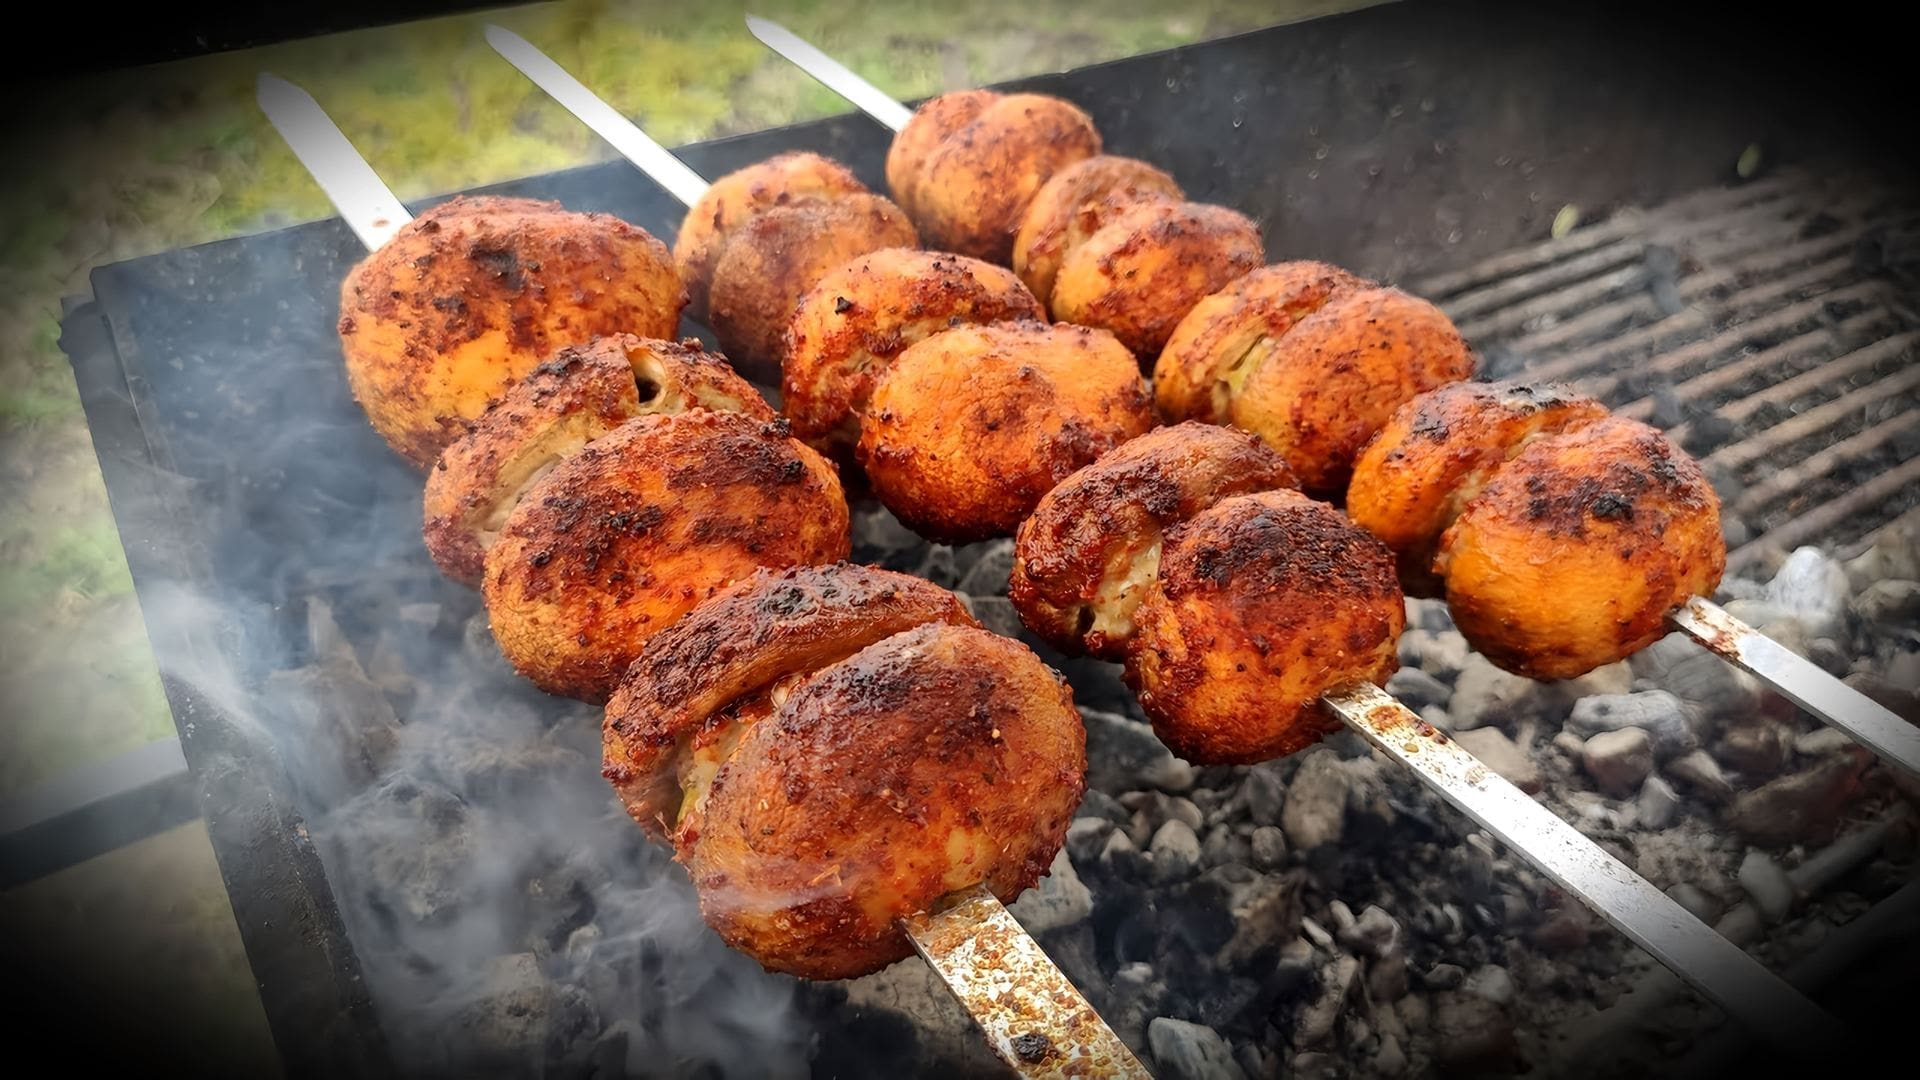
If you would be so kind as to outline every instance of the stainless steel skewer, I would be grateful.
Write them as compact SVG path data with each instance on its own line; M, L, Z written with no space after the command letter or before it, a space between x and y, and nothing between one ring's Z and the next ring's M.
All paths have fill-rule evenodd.
M257 81L257 99L262 110L369 251L382 246L413 218L396 196L352 146L334 122L305 90L276 76L262 72Z
M1151 1075L999 900L985 886L975 886L947 899L942 908L899 923L915 948L982 1029L996 1054L1019 1076L1038 1079L1089 1076L1149 1079ZM491 25L484 32L490 45L527 77L618 149L628 160L690 207L709 184L521 36Z
M1841 1026L1766 968L1444 736L1377 687L1363 684L1325 695L1324 702L1341 719L1390 756L1404 764L1446 800L1488 830L1749 1028L1785 1046L1831 1045ZM1698 598L1673 616L1675 624L1770 683L1820 717L1912 770L1920 759L1920 733L1855 691ZM756 38L886 126L899 132L911 113L864 79L776 23L749 15L746 25Z
M1723 657L1745 669L1825 723L1831 725L1911 773L1920 776L1920 732L1871 699L1729 615L1705 598L1696 597L1669 615L1671 623ZM779 24L749 15L745 21L754 37L884 125L898 133L912 113L876 87Z

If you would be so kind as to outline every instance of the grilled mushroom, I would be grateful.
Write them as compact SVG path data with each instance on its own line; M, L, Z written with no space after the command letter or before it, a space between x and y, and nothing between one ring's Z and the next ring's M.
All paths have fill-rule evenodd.
M1152 431L1123 444L1067 478L1045 496L1018 531L1009 594L1025 625L1064 653L1121 661L1133 636L1133 614L1158 572L1165 531L1227 497L1296 486L1286 463L1251 434L1190 421Z
M801 301L789 324L783 351L783 407L799 437L837 457L850 458L874 382L902 351L933 334L961 325L1044 317L1042 307L1014 275L1006 269L963 256L892 247L864 255L825 275Z
M1168 532L1157 575L1134 616L1134 633L1124 673L1163 742L1178 755L1198 764L1251 763L1299 751L1338 726L1317 700L1325 692L1354 680L1381 681L1397 669L1397 639L1404 627L1405 603L1394 574L1393 555L1378 539L1353 525L1330 506L1293 491L1275 490L1225 499Z
M1061 168L1099 153L1102 141L1089 116L1062 99L1034 94L1003 94L982 90L970 90L939 96L922 105L891 145L886 164L888 185L929 246L1003 264L1009 261L1021 219L1041 187Z
M589 443L636 416L701 408L742 413L761 420L773 420L773 409L717 355L704 350L696 339L674 342L619 335L560 350L481 414L469 432L448 446L426 478L424 536L428 550L444 574L476 588L481 580L485 554L523 494L556 465Z
M602 704L647 640L699 603L758 568L836 562L849 554L849 516L837 473L820 455L788 435L784 422L768 423L742 414L699 411L640 416L579 450L531 487L506 519L499 538L486 555L483 591L496 640L516 669L547 691Z
M817 979L854 978L896 962L911 951L895 920L933 908L942 897L982 882L1005 901L1032 886L1051 864L1084 788L1085 734L1065 684L1024 646L975 627L955 596L913 577L845 564L760 574L715 598L648 643L608 707L605 772L644 828L671 836L696 885L705 918L724 939L771 969Z
M494 401L560 348L616 332L671 339L687 299L664 246L646 231L608 215L570 213L556 203L507 198L454 198L423 213L351 270L342 284L339 327L349 384L373 426L396 451L424 470Z
M1151 401L1131 356L1110 334L1081 327L1024 321L952 328L906 349L874 385L857 452L879 499L907 525L936 542L957 543L1009 535L1054 485L1108 450L1152 427Z
M1355 456L1398 406L1425 390L1471 376L1475 367L1471 351L1447 317L1430 303L1321 263L1294 261L1254 270L1196 304L1177 325L1154 367L1156 402L1167 420L1201 420L1253 430L1286 458L1308 493L1333 495L1345 487Z

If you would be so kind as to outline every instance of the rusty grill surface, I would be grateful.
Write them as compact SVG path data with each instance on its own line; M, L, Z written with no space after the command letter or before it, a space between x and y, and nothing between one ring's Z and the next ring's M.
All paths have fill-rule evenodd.
M1737 572L1766 552L1811 543L1853 547L1920 502L1920 367L1913 363L1919 338L1920 210L1905 194L1801 168L1750 182L1709 189L1650 209L1626 208L1556 239L1511 250L1461 269L1408 283L1441 306L1484 357L1490 374L1569 382L1626 416L1664 428L1702 460L1731 520L1729 572Z

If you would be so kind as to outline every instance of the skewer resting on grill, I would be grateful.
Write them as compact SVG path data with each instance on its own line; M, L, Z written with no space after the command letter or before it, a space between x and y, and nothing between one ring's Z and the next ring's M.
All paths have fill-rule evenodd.
M1369 302L1404 307L1415 316L1428 304L1329 268L1317 299L1311 281L1291 281L1317 264L1292 263L1250 273L1195 306L1155 367L1156 391L1162 410L1172 418L1222 420L1263 432L1270 444L1286 446L1299 438L1259 408L1270 399L1291 400L1283 385L1272 393L1253 393L1236 407L1233 379L1225 380L1226 395L1219 395L1220 379L1187 386L1195 364L1211 372L1220 360L1240 364L1242 378L1259 366L1259 321L1280 316L1293 323L1285 299L1306 297L1316 309L1357 288L1380 294ZM1664 619L1725 659L1752 673L1784 696L1910 773L1920 776L1920 731L1865 695L1740 622L1704 596L1680 594ZM756 38L896 133L906 131L916 115L844 66L774 22L749 16L746 24ZM1325 461L1306 454L1288 456L1309 490L1337 493L1344 484L1351 457L1385 417L1369 415ZM1411 394L1471 374L1470 369L1432 372L1428 382L1416 377L1385 404L1398 405ZM1218 353L1200 347L1208 333L1236 329L1246 348ZM1114 174L1115 186L1152 187L1159 183L1149 172L1134 167ZM1248 304L1275 309L1250 321L1229 310ZM1459 336L1442 316L1434 325L1437 339ZM1432 590L1424 571L1409 578L1417 592ZM1282 366L1273 366L1270 377L1284 383L1288 376ZM1287 297L1268 296L1277 284ZM1418 563L1418 553L1402 558Z
M1179 501L1163 495L1154 504L1164 519L1149 524L1152 571L1131 563L1132 586L1099 575L1089 600L1103 587L1123 597L1143 624L1133 629L1154 642L1129 648L1128 672L1164 739L1213 760L1246 760L1292 749L1318 735L1319 707L1302 690L1298 666L1272 672L1266 701L1232 678L1273 660L1276 633L1299 624L1268 609L1273 593L1256 591L1257 603L1220 603L1214 592L1236 566L1282 592L1296 580L1338 579L1353 572L1353 565L1318 557L1311 568L1262 564L1256 537L1207 542L1209 533L1266 532L1280 513L1311 520L1315 512L1271 496L1236 496L1181 527L1181 543L1164 552L1162 530ZM1378 691L1346 680L1374 676L1359 656L1332 649L1357 665L1351 672L1329 661L1325 643L1316 642L1289 658L1316 675L1326 708L1412 768L1448 800L1477 818L1694 985L1764 1035L1832 1035L1833 1023L1748 957L1561 822L1440 737L1446 751L1421 755L1405 731L1436 733ZM880 105L886 95L776 24L748 18L754 36L897 132L912 124L904 107ZM1226 617L1248 645L1243 656L1189 646L1188 622L1198 622L1191 641L1206 640ZM1358 445L1379 423L1375 417L1314 487L1338 490ZM1249 707L1274 711L1267 724L1246 721ZM1490 805L1513 817L1496 821L1482 816ZM1388 578L1393 578L1392 553L1379 546ZM1439 384L1470 373L1468 368L1433 380ZM1504 794L1490 803L1481 797L1490 787ZM1378 604L1375 619L1399 619ZM1354 647L1367 636L1356 631L1344 644ZM1355 282L1333 281L1329 291L1354 287ZM1340 533L1325 523L1324 539Z
M885 754L885 738L909 734L869 693L876 677L889 686L925 683L931 696L960 694L960 680L974 687L948 725L953 752L1004 757L1019 750L1011 736L1029 731L1045 745L1047 726L1018 704L1019 695L1053 679L1026 648L970 627L971 617L933 601L903 614L899 628L877 617L878 608L910 593L943 591L925 583L854 566L759 577L709 601L650 641L608 709L608 776L642 826L673 835L702 892L703 909L722 935L771 966L817 977L847 977L898 959L895 942L910 941L986 1032L997 1054L1021 1076L1147 1076L1139 1063L1000 903L1031 885L1056 851L1084 780L1084 735L1063 687L1056 687L1077 738L1078 771L1067 769L1034 798L1059 802L1044 828L1001 829L1034 846L1030 856L1008 860L1005 845L968 830L920 822L941 837L914 888L901 892L899 876L865 881L857 844L836 857L828 820L795 841L817 856L802 866L757 850L769 833L804 820L775 813L757 785L775 784L784 799L813 786L792 771L818 769L822 791L847 762L793 758L787 735L805 731L831 743L866 722L881 765L902 768L899 792L825 800L855 834L885 828L896 801L920 817L945 803L927 793L959 774L915 765L926 741L916 738ZM505 58L599 132L648 173L666 152L523 39L492 26L487 39ZM995 822L1022 809L1002 781L983 802ZM786 910L799 885L841 897L838 903ZM731 606L759 610L760 623L708 617ZM672 650L688 639L708 664L681 663ZM1003 655L1007 671L982 677L980 657ZM671 703L657 698L669 675L682 678ZM835 608L869 592L867 601L833 619ZM767 670L768 661L805 665L805 672ZM809 602L794 582L824 583ZM675 195L700 197L682 175ZM729 647L713 636L749 632ZM862 590L873 575L899 580ZM980 873L982 857L1006 870ZM687 711L703 700L712 710L697 716ZM1005 714L980 731L976 719ZM970 845L979 851L950 866ZM794 649L768 648L783 637Z

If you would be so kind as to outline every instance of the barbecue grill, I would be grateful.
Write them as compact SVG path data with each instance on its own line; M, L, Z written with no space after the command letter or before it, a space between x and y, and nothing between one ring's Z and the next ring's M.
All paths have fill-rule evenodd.
M597 714L528 689L498 659L476 598L440 579L418 544L418 478L383 448L345 392L332 325L338 280L362 250L339 220L104 267L63 327L153 640L269 1018L290 1072L359 1075L528 1065L615 1075L630 1062L735 1062L744 1047L792 1070L892 1076L905 1069L992 1072L991 1059L909 966L839 988L776 981L703 936L683 883L611 805L594 774ZM1274 249L1396 279L1448 310L1497 373L1573 379L1621 410L1668 427L1704 460L1730 509L1731 596L1813 627L1800 649L1845 672L1857 655L1896 684L1913 618L1849 622L1841 557L1870 577L1911 578L1915 456L1910 259L1916 207L1834 130L1782 126L1777 101L1702 102L1685 93L1702 74L1657 69L1575 86L1563 73L1617 60L1618 43L1600 28L1508 19L1494 35L1462 5L1382 8L1020 83L1087 107L1115 150L1160 162L1193 194L1261 216ZM1170 1074L1226 1032L1248 1074L1278 1063L1256 1032L1303 1072L1345 1061L1384 1072L1383 1047L1438 1047L1449 1027L1501 1032L1515 1006L1499 977L1558 987L1569 1003L1522 1014L1592 1035L1594 1007L1637 986L1599 1017L1626 1026L1640 1000L1670 1000L1684 1040L1714 1026L1541 880L1350 739L1278 767L1195 771L1155 750L1109 669L1052 656L1089 710L1094 783L1081 844L1022 914L1105 1016ZM1821 848L1787 873L1793 905L1832 901L1861 938L1907 909L1897 777L1835 749L1777 750L1745 740L1729 753L1740 786L1828 783L1825 819L1767 831L1696 762L1676 799L1697 843L1752 843L1761 857L1720 929L1822 967L1762 882L1784 844ZM1449 647L1444 612L1421 606L1401 690L1466 731L1469 705L1520 735L1580 692L1626 692L1629 681L1544 690L1493 680ZM1006 545L929 548L870 507L857 513L855 558L915 571L972 596L983 620L1022 635L1004 600ZM681 149L697 173L714 176L781 150L810 148L850 163L878 190L886 133L856 116ZM1657 645L1633 673L1705 710L1754 711L1804 741L1816 733L1715 659L1711 675L1679 641ZM679 206L618 163L492 187L610 213L670 236ZM1548 804L1628 854L1678 856L1634 831L1653 811L1595 797L1542 750ZM1183 878L1111 839L1197 814L1210 847ZM1332 789L1341 842L1320 847L1284 807ZM1467 1032L1446 1045L1456 1064L1497 1065L1507 1051ZM1749 177L1733 166L1758 130L1785 164ZM1598 222L1539 241L1565 204L1587 207ZM1430 1011L1423 1029L1391 1008L1412 982ZM1473 992L1451 985L1447 966L1470 958Z

